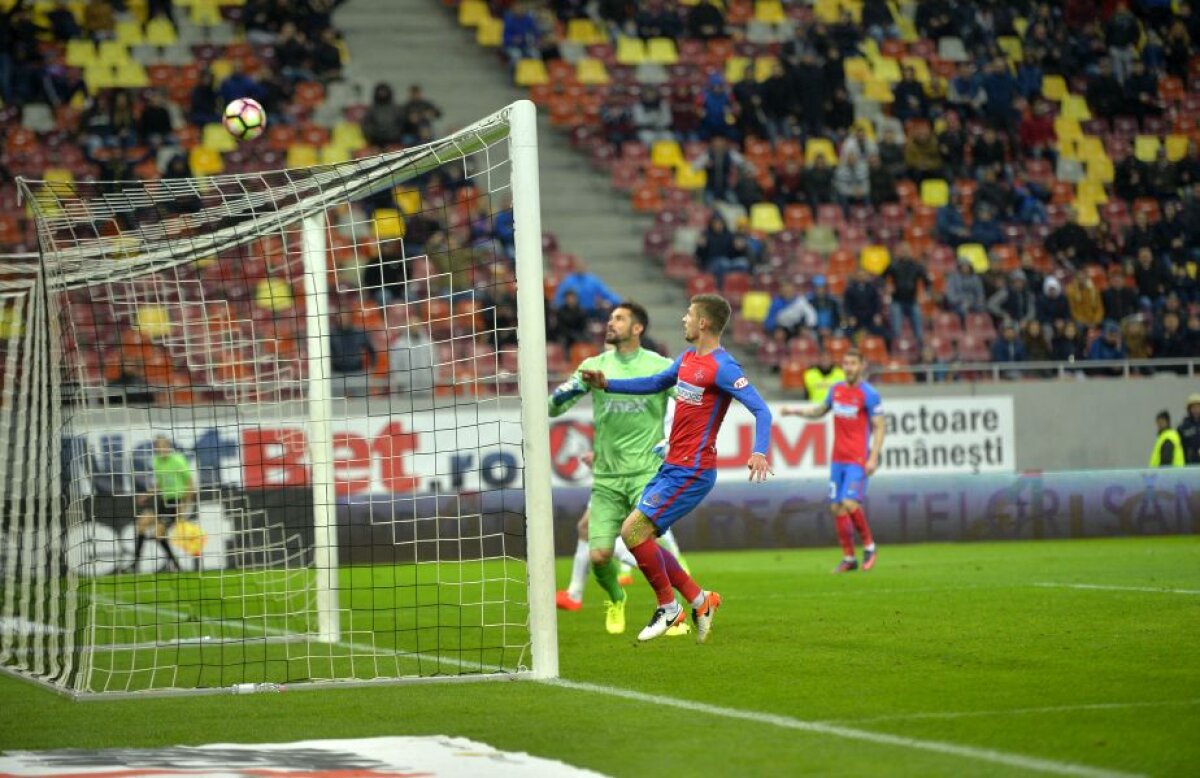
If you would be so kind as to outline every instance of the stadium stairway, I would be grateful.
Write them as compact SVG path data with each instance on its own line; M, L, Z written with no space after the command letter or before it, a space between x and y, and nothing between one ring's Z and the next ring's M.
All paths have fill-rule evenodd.
M445 115L437 129L444 134L522 97L494 50L483 50L474 43L473 34L457 25L453 11L435 0L354 0L337 10L334 23L343 32L351 55L346 78L361 89L366 102L376 81L390 82L399 101L405 99L409 84L420 83L427 97L440 106ZM684 289L664 278L660 266L647 262L642 253L642 237L652 220L631 213L628 197L614 195L607 179L593 173L586 158L571 149L564 134L551 128L544 117L539 128L543 227L556 235L561 249L581 256L618 293L646 304L652 320L651 335L674 355L684 347L680 320L686 300ZM753 374L758 368L751 353L738 356L760 390L771 392L779 381Z

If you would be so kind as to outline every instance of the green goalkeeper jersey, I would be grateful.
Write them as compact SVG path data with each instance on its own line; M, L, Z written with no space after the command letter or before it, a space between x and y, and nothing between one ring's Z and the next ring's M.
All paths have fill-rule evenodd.
M662 372L672 364L671 360L647 349L640 349L631 355L623 356L612 350L582 361L573 376L557 388L548 399L550 417L561 415L590 391L593 399L594 439L594 456L593 472L596 477L642 474L655 472L663 461L653 450L664 436L664 420L669 396L673 394L674 388L652 395L613 394L586 386L581 379L581 370L600 370L610 379L644 377Z

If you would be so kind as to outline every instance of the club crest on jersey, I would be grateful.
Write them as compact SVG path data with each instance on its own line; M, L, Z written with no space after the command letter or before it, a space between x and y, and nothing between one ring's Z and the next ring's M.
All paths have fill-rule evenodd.
M740 390L744 388L750 384L748 380L744 375L734 382L733 387L736 390Z
M704 389L700 387L682 380L678 380L676 386L676 402L680 402L692 405L702 405Z

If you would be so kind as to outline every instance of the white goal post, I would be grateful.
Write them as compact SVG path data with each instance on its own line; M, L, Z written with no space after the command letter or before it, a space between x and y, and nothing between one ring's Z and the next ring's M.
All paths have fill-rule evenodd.
M5 424L0 427L0 669L82 699L101 696L198 693L305 684L558 676L536 116L532 102L520 101L434 143L312 168L153 181L99 182L18 180L19 192L37 220L39 254L0 262L0 392Z

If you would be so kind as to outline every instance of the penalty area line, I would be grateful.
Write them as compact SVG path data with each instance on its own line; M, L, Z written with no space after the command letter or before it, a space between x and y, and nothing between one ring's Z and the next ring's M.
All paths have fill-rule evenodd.
M1129 586L1071 583L1047 582L1039 582L1031 585L1041 588L1063 588L1081 590L1119 591L1164 594L1193 595L1200 595L1200 590L1163 587Z
M722 718L739 720L797 731L801 731L875 744L928 752L979 762L986 762L1030 771L1085 778L1128 778L1136 774L1108 770L1072 763L932 740L925 740L800 719L788 716L731 708L609 686L559 679L540 681L548 685L630 700L660 707L664 706Z
M935 719L953 719L1050 713L1100 711L1146 708L1186 707L1200 705L1200 698L1195 699L1139 702L1089 703L1067 705L970 711L923 712L851 719L833 719L820 723L861 724L883 722L896 722Z

